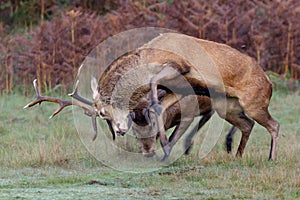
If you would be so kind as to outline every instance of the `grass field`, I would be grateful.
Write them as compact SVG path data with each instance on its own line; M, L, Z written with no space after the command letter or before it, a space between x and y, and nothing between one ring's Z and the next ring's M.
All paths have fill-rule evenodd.
M67 109L54 119L50 120L48 118L57 105L45 104L29 110L23 110L23 106L32 99L19 95L0 96L0 199L122 199L300 199L300 97L298 93L288 94L281 92L274 92L269 112L281 123L281 128L276 161L272 162L267 161L270 142L270 136L265 129L256 124L254 128L242 159L238 159L225 153L223 146L225 135L230 126L226 126L218 143L207 157L199 159L195 150L188 156L183 156L171 165L150 173L131 173L121 172L104 166L90 155L81 142L74 126L71 108ZM235 136L235 148L237 146L240 136L239 131Z

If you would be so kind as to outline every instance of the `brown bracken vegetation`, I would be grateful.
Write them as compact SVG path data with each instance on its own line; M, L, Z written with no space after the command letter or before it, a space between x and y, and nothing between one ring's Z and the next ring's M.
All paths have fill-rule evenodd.
M187 0L183 1L171 0L160 0L138 1L133 0L93 1L70 1L68 8L58 9L58 3L63 1L35 1L33 12L37 15L24 24L30 26L29 31L11 35L8 30L13 27L1 18L0 25L0 91L10 93L18 85L26 95L32 80L37 78L42 90L46 91L58 83L67 88L71 87L78 68L86 55L102 41L113 35L133 28L149 26L166 28L197 37L227 44L255 58L265 70L271 71L277 74L282 78L288 78L294 80L300 80L300 25L298 21L300 17L300 2L296 0L283 1L261 0L244 1L240 0L235 1L219 0L215 1L199 0ZM16 4L11 3L6 6L0 6L0 10L4 15L9 8L12 12L18 9ZM0 1L8 3L12 1ZM50 12L52 17L48 17Z

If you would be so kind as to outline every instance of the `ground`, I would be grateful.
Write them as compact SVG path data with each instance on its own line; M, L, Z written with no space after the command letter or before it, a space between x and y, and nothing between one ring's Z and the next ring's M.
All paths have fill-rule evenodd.
M256 123L246 148L244 156L240 159L226 153L223 146L225 135L231 126L226 126L217 144L207 157L199 159L196 148L193 149L190 155L182 157L171 165L156 171L145 173L135 173L121 172L105 166L92 157L83 146L74 127L71 109L67 109L54 119L49 120L48 118L57 105L45 104L29 110L23 110L23 106L29 102L32 98L19 95L0 96L0 199L142 199L293 199L300 199L300 147L298 143L300 139L300 93L286 93L275 91L272 98L270 112L281 124L280 135L278 147L277 160L272 162L267 161L269 151L270 137L266 130ZM240 131L235 136L234 140L235 152L240 138Z

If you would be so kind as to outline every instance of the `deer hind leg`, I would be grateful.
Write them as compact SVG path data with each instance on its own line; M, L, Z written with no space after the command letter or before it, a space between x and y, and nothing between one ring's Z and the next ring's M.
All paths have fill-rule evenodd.
M242 132L242 136L241 139L237 152L236 156L241 158L248 140L251 133L252 129L254 125L254 121L247 117L244 113L245 112L241 112L239 113L228 113L225 118L225 120L232 124Z
M277 144L279 128L280 126L278 122L272 118L272 117L269 113L267 108L263 108L265 109L255 110L251 110L247 112L248 115L261 125L267 129L271 136L271 144L269 156L269 160L275 160L276 154L276 144Z
M271 145L270 149L269 160L274 160L275 158L276 146L278 138L279 126L280 126L278 122L277 121L273 119L268 110L269 105L271 96L272 94L272 87L271 83L266 83L262 85L259 88L256 84L255 87L249 87L248 86L249 90L248 92L243 92L243 94L239 96L239 100L240 104L243 108L246 114L258 123L267 129L271 136ZM259 94L259 96L256 95Z
M227 97L226 100L226 112L224 112L224 109L221 104L215 103L214 107L221 118L223 118L234 126L230 131L227 136L226 141L227 148L227 152L231 152L232 137L237 128L242 132L242 136L241 139L236 156L237 156L241 157L244 151L244 149L246 145L254 125L254 121L245 115L244 110L240 103L238 99L233 97ZM216 102L218 101L216 98Z
M267 129L271 136L271 145L270 149L269 160L275 160L276 155L276 146L278 138L279 126L280 126L278 122L277 121L273 119L268 110L269 102L270 97L271 99L271 85L268 86L270 87L264 87L260 89L260 98L256 96L250 97L248 92L246 96L242 96L239 100L241 105L245 111L246 114L258 123ZM253 93L256 94L258 93Z
M235 126L231 126L233 127L231 128L226 136L226 139L225 144L227 153L231 153L232 149L233 137L237 129Z

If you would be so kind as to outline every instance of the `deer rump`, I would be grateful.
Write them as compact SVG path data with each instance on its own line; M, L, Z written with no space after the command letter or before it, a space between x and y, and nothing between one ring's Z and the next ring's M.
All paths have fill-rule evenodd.
M279 123L272 118L268 111L269 104L272 93L272 84L262 69L253 59L226 45L216 43L195 38L180 34L168 33L157 37L141 48L122 56L110 65L101 77L99 82L100 86L95 90L93 90L94 103L98 110L102 110L106 117L113 125L115 131L122 127L123 133L129 129L124 125L124 121L114 118L112 112L116 109L115 102L110 99L116 86L123 75L132 73L132 69L138 70L139 67L151 65L151 69L145 71L148 73L140 73L135 75L127 80L126 84L122 85L119 96L121 99L126 89L131 87L130 82L149 77L148 86L137 92L132 98L128 110L132 110L141 100L150 91L150 101L149 105L144 113L144 117L156 122L158 127L165 127L162 123L162 110L166 110L171 106L175 104L182 98L192 95L197 95L210 97L214 104L213 110L216 110L219 116L238 128L242 133L241 141L237 152L237 156L242 156L245 147L255 121L266 128L272 136L269 159L274 161L279 128ZM158 97L158 90L161 86L171 88L180 98L171 98L160 103ZM160 128L159 134L162 145L166 155L169 155L171 149L173 144L169 142L165 135L165 130ZM211 98L208 90L216 94L224 95L229 104L225 108L218 102L218 98ZM179 54L169 51L165 46L175 47ZM197 54L197 47L200 47L200 51L205 51L205 55L211 57L208 59L202 54ZM214 69L204 66L199 60L205 63L213 63ZM188 84L178 81L181 76ZM192 93L186 92L188 87L192 87ZM194 63L191 63L184 58L192 58ZM184 132L178 131L176 135L180 137Z

